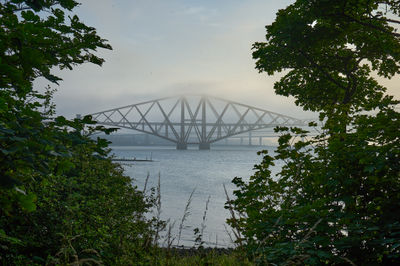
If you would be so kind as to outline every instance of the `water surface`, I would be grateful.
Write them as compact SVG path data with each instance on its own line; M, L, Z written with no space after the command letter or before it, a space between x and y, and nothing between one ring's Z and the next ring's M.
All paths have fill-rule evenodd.
M134 183L139 189L143 189L144 183L148 172L150 176L148 187L156 187L159 173L161 178L162 219L176 221L173 233L178 236L178 228L190 193L196 189L190 206L190 215L183 230L180 244L187 246L192 246L195 239L193 229L201 226L207 198L211 197L208 208L203 240L207 242L212 246L231 246L230 239L224 226L226 218L229 217L229 211L224 208L226 198L223 187L224 183L230 195L235 187L230 181L237 175L247 180L254 172L254 165L260 162L262 158L256 152L263 149L273 150L271 147L239 146L214 146L209 150L199 150L195 147L191 147L187 150L177 150L172 146L112 146L113 151L117 157L135 157L139 159L153 158L154 162L136 162L130 165L124 165L127 174L135 179Z

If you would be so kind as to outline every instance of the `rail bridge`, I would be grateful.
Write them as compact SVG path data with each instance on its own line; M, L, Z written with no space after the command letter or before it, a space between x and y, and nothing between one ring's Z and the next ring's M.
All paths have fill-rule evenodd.
M279 126L306 126L307 123L303 120L244 104L214 97L200 96L182 96L178 97L169 97L125 106L91 114L94 120L103 125L129 129L149 134L165 139L175 143L177 148L182 150L187 149L188 144L195 144L199 145L199 149L210 149L210 144L226 138L257 130Z

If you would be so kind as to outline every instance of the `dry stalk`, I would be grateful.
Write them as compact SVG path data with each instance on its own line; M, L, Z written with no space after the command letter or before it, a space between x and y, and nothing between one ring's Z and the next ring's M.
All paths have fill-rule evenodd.
M77 266L81 265L85 265L89 264L94 265L103 265L101 261L93 258L79 258L78 254L75 248L73 247L72 242L73 241L81 236L82 235L78 235L71 237L67 237L63 235L63 239L66 243L66 245L64 244L62 248L57 252L55 256L59 258L57 259L52 259L54 260L47 263L50 265L54 263L54 265L58 265L63 263L67 263L67 265L77 265ZM99 253L96 250L92 249L85 249L81 251L81 254L93 254L98 257L100 257ZM72 257L73 261L70 263L68 263ZM63 260L58 259L62 256L63 256Z
M238 227L239 227L239 223L232 205L231 202L230 198L227 192L225 184L223 184L223 186L227 201L228 205L229 213L230 211L231 218L233 222L232 231L235 236L236 240L239 241L239 246L242 247L243 245L242 237ZM234 244L236 242L235 240Z
M322 220L322 218L320 218L312 227L307 233L301 241L297 244L296 248L301 244L308 240L308 239L314 231L315 229Z
M357 265L349 259L345 257L339 257L342 259L350 264L350 265L355 266Z
M147 171L147 176L146 177L144 186L143 191L144 196L146 193L146 191L148 183L150 177L150 173L148 172Z
M302 264L303 261L310 257L309 255L304 254L300 254L298 255L294 255L287 259L283 264L284 265L293 265L296 261L296 264L301 263L298 265ZM321 217L309 230L307 233L300 242L296 245L294 249L298 249L301 244L307 241L313 232L315 232L315 229L318 225L323 219Z
M165 246L166 244L167 250L166 257L167 261L167 265L169 265L169 263L168 262L171 256L171 248L175 239L172 234L172 231L175 225L175 221L171 224L169 220L166 222L168 223L168 227L166 237L163 244Z
M154 245L157 245L159 237L159 233L161 232L163 228L162 228L160 223L161 219L161 211L162 213L161 204L161 189L160 178L160 174L159 172L158 178L158 182L156 190L157 195L156 196L156 230L154 240Z
M183 228L184 228L184 223L190 215L190 206L194 192L195 192L196 188L191 192L191 193L186 204L184 211L179 227L178 237L177 244L179 246L180 241Z
M168 227L165 239L162 245L167 247L167 251L168 249L169 251L172 246L174 241L175 241L175 237L173 237L172 232L173 229L175 225L175 221L172 223L171 224L169 220L167 221Z
M208 207L210 200L211 196L209 195L207 200L206 203L205 210L203 214L201 226L200 235L203 236L204 230L206 227L206 219L207 215Z
M269 236L266 236L259 244L255 252L256 253L260 250L262 245L266 242ZM283 217L281 216L279 217L278 218L274 224L273 227L276 227L281 219Z
M235 243L235 241L234 241L232 236L227 227L225 223L224 226L225 231L230 239L231 243Z

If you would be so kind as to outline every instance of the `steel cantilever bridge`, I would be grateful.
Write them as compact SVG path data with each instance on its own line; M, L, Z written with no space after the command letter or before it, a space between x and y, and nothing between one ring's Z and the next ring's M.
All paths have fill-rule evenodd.
M279 126L304 126L307 124L302 120L244 104L213 97L199 96L181 96L179 97L169 97L125 106L91 114L94 120L103 125L129 129L157 136L170 141L176 143L177 149L187 149L188 144L198 144L200 149L210 149L210 144L229 137L252 131Z

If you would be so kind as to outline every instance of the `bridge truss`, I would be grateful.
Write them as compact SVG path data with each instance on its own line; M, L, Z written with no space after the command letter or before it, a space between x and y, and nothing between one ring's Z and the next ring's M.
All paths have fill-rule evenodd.
M91 114L94 120L103 125L129 129L157 136L170 141L176 143L178 149L187 149L187 144L198 144L200 149L210 149L210 144L223 139L244 133L256 130L278 126L305 126L305 122L299 119L243 104L214 97L198 96L189 97L185 96L173 97L159 99L121 107L95 113Z

